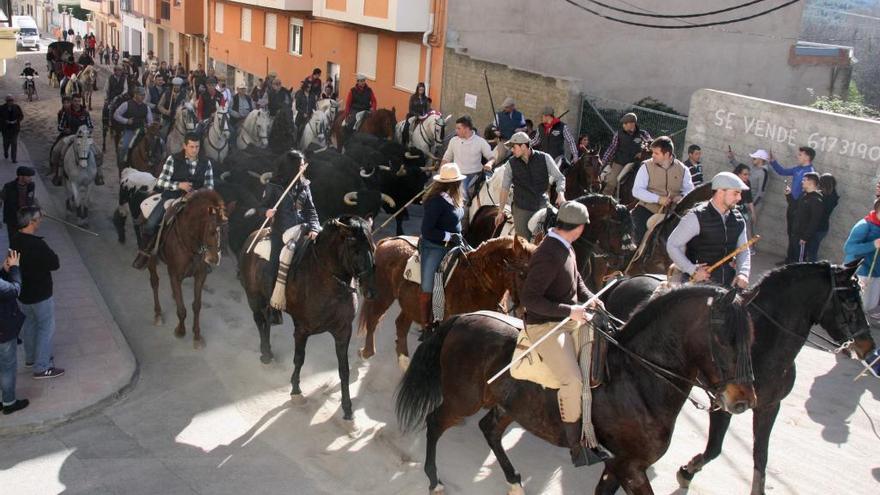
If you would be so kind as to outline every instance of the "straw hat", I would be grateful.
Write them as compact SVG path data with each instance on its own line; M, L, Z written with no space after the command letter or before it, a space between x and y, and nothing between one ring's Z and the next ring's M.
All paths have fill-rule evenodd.
M454 163L448 163L440 167L439 174L433 176L434 182L447 183L458 182L462 181L465 177L460 171L460 169L458 165Z

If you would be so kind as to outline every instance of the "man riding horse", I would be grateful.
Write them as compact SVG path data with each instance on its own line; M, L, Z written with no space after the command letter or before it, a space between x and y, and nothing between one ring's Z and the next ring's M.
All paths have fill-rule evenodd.
M177 109L186 99L186 91L182 89L184 81L179 77L172 78L172 85L170 89L166 89L160 98L157 107L158 112L161 114L162 124L161 136L167 136L173 122Z
M62 137L75 134L81 126L86 126L91 132L94 128L93 122L87 109L86 109L81 95L74 95L70 100L70 107L60 114L58 126L59 135L58 142ZM56 177L58 182L56 185L60 185L60 177L58 170L60 164L56 163L51 165L51 173ZM104 182L99 163L95 181L95 185L103 185ZM56 179L52 179L54 184Z
M344 116L346 126L352 132L356 125L356 120L358 113L366 111L374 112L377 108L377 102L373 90L366 84L366 76L359 74L356 77L356 85L352 87L346 99L346 106Z
M660 136L651 142L652 157L641 164L635 177L632 193L633 197L638 200L638 205L632 210L635 238L636 243L640 243L645 235L649 218L653 215L669 210L685 196L694 189L689 169L674 156L674 144L668 136Z
M610 145L603 156L603 162L608 170L605 180L606 182L603 194L615 196L619 177L622 170L626 165L635 161L636 156L639 152L643 143L651 142L652 138L648 132L639 128L636 113L627 113L620 119L621 129L615 133Z
M171 155L166 160L161 173L156 183L155 189L161 193L160 200L151 213L142 230L144 237L144 249L139 251L137 256L132 265L135 269L142 270L146 267L150 259L158 249L156 232L165 215L165 202L170 199L178 199L197 190L204 189L213 190L214 186L212 166L210 160L199 156L201 137L195 133L188 133L185 138L183 149L179 152Z
M121 67L119 66L114 66L112 75L108 78L105 102L109 102L125 92L126 84L126 78Z
M542 122L531 143L533 148L549 154L557 164L564 175L570 165L578 160L578 148L568 126L555 115L555 111L552 107L548 106L542 110Z
M740 288L748 288L751 261L749 249L744 249L734 258L733 263L725 263L710 273L707 268L720 260L738 247L747 243L746 224L742 215L736 207L741 198L741 192L750 189L738 176L729 172L721 172L712 179L713 196L709 201L698 204L685 215L670 235L666 246L668 254L679 270L688 275L693 282L711 281L724 286L734 285Z
M113 115L113 120L123 127L120 145L121 156L118 158L118 162L123 163L127 160L129 149L135 136L138 131L142 131L146 125L152 124L153 120L152 112L148 105L144 102L146 93L143 87L136 87L133 92L133 98L119 105L116 109Z

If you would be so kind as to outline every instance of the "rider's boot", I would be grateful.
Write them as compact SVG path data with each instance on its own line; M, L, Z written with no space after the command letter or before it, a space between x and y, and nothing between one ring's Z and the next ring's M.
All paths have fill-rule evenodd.
M567 443L569 447L572 462L575 467L581 467L587 465L593 465L611 459L613 456L601 447L587 448L582 441L581 426L581 420L573 422L564 422L562 423Z
M139 249L136 257L132 263L132 267L138 270L142 270L147 267L152 256L154 248L153 244L156 236L153 235L141 234L147 237L143 249Z
M419 291L418 300L421 318L425 322L420 340L422 340L427 336L431 334L436 325L433 315L432 298L432 294Z

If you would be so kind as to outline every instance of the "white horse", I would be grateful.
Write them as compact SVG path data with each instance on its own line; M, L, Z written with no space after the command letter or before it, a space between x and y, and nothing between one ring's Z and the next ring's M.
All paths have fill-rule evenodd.
M469 211L469 219L472 219L481 206L498 206L500 202L500 197L502 190L503 177L510 163L505 163L495 169L492 176L488 178L480 190L478 195L471 203ZM512 201L512 195L509 195L508 204L503 206L509 207Z
M425 155L433 161L440 161L439 154L443 144L445 136L446 126L451 117L451 113L444 118L440 113L432 111L425 116L419 117L412 117L397 124L395 135L397 141L403 144L404 138L403 134L405 125L409 121L408 139L409 145L422 151Z
M197 124L197 120L193 104L189 100L178 106L170 129L166 139L166 152L169 154L180 152L183 148L184 140L186 133L194 131Z
M257 109L250 112L241 124L236 142L237 149L244 149L251 145L261 148L268 148L269 141L268 136L273 120L268 111L264 109Z
M202 139L201 148L205 154L205 156L211 160L214 166L222 163L230 151L230 130L228 109L226 105L218 105L217 109L210 121L210 126L207 132Z
M309 145L316 144L323 148L327 146L328 140L329 128L331 121L326 112L318 109L316 109L312 114L309 120L304 123L304 127L301 133L301 138L299 144L299 149L304 150L308 149Z
M85 126L81 126L76 134L64 138L69 144L63 157L64 185L68 193L66 204L68 210L75 213L78 218L78 223L85 226L88 222L88 207L91 188L97 173L97 164L90 130Z

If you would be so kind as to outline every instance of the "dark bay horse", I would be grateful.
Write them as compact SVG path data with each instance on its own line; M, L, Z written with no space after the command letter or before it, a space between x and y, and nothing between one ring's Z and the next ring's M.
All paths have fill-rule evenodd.
M497 310L507 292L513 292L524 279L528 264L535 247L520 237L507 236L487 241L465 255L452 275L446 287L445 314L452 315L484 309ZM417 251L414 246L418 239L414 237L395 237L381 240L376 251L376 261L378 297L374 300L365 302L361 311L359 321L359 334L366 334L364 347L360 353L364 359L375 355L375 331L381 319L395 300L399 302L401 312L394 322L397 330L396 347L399 363L403 369L408 365L407 335L413 322L425 326L418 304L419 286L403 278L407 260Z
M748 362L752 328L745 308L733 299L734 293L707 286L692 286L674 290L644 305L621 330L616 338L626 351L610 346L607 356L608 382L593 391L592 416L599 441L616 455L606 464L595 494L612 494L621 486L630 494L653 494L646 472L668 449L677 417L697 379L714 393L714 405L740 414L755 402ZM557 403L557 392L531 382L515 380L507 372L489 386L486 381L511 361L519 329L494 317L481 314L468 314L447 319L417 350L396 394L396 414L405 432L427 424L425 472L435 493L443 490L436 468L436 445L443 432L484 408L489 410L478 424L514 493L522 493L521 476L512 465L502 445L502 434L514 420L533 434L556 446L567 446ZM711 323L716 314L724 323ZM653 364L667 372L651 370Z
M755 327L755 342L751 351L757 401L753 410L754 464L752 495L764 495L770 434L782 401L791 391L796 377L795 358L813 332L813 325L821 325L838 346L851 342L855 354L862 358L873 350L874 344L862 308L858 281L853 277L858 265L838 266L822 262L787 265L770 272L743 296ZM660 282L652 276L638 276L620 283L608 293L606 308L621 319L627 319L632 308L648 299ZM726 411L710 412L709 436L706 449L678 471L677 478L685 489L698 471L721 453L722 443L732 418Z
M602 189L602 185L600 176L602 165L597 151L591 151L581 156L565 173L566 183L565 198L574 198L582 196L589 193L599 193Z
M627 208L632 209L636 206L637 201L632 194L632 191L636 175L642 162L651 158L652 154L649 141L642 144L641 151L636 154L632 167L625 177L623 177L618 184L617 200L622 204L627 206Z
M343 216L326 221L317 239L302 248L308 250L297 267L291 267L286 288L286 312L292 317L294 324L294 369L291 379L291 396L301 398L300 372L304 362L306 343L310 336L326 332L333 334L341 384L343 416L345 420L353 420L352 404L349 389L349 374L348 351L356 304L356 291L351 284L355 280L363 284L365 297L368 301L376 296L374 255L375 247L370 231L371 223L355 216ZM270 326L268 305L271 294L265 281L267 262L254 254L242 252L239 263L239 278L247 295L249 305L260 334L261 361L266 364L273 359L270 343ZM247 239L248 246L256 232Z
M145 127L143 132L137 139L129 153L127 161L124 163L117 159L117 165L120 176L123 169L129 167L133 168L139 171L146 172L158 177L164 162L165 154L164 143L161 136L161 125L157 122L155 122Z
M194 277L193 322L193 348L203 348L206 343L200 332L200 315L202 291L210 267L219 265L221 256L221 236L227 222L224 201L217 192L209 190L201 190L189 194L185 200L185 205L176 216L170 225L166 225L162 234L163 239L155 257L151 257L148 267L154 300L154 323L160 326L163 322L162 311L158 295L159 278L157 268L158 261L163 261L167 266L171 287L177 310L178 323L174 331L175 337L183 337L186 332L185 326L186 310L182 294L182 282L184 278Z
M395 135L395 128L397 123L396 114L396 110L393 106L391 109L378 109L365 117L358 128L355 132L370 134L382 138L393 140ZM346 116L340 112L333 124L332 129L332 135L335 139L337 149L342 150L344 146L347 132L352 132L343 128Z

